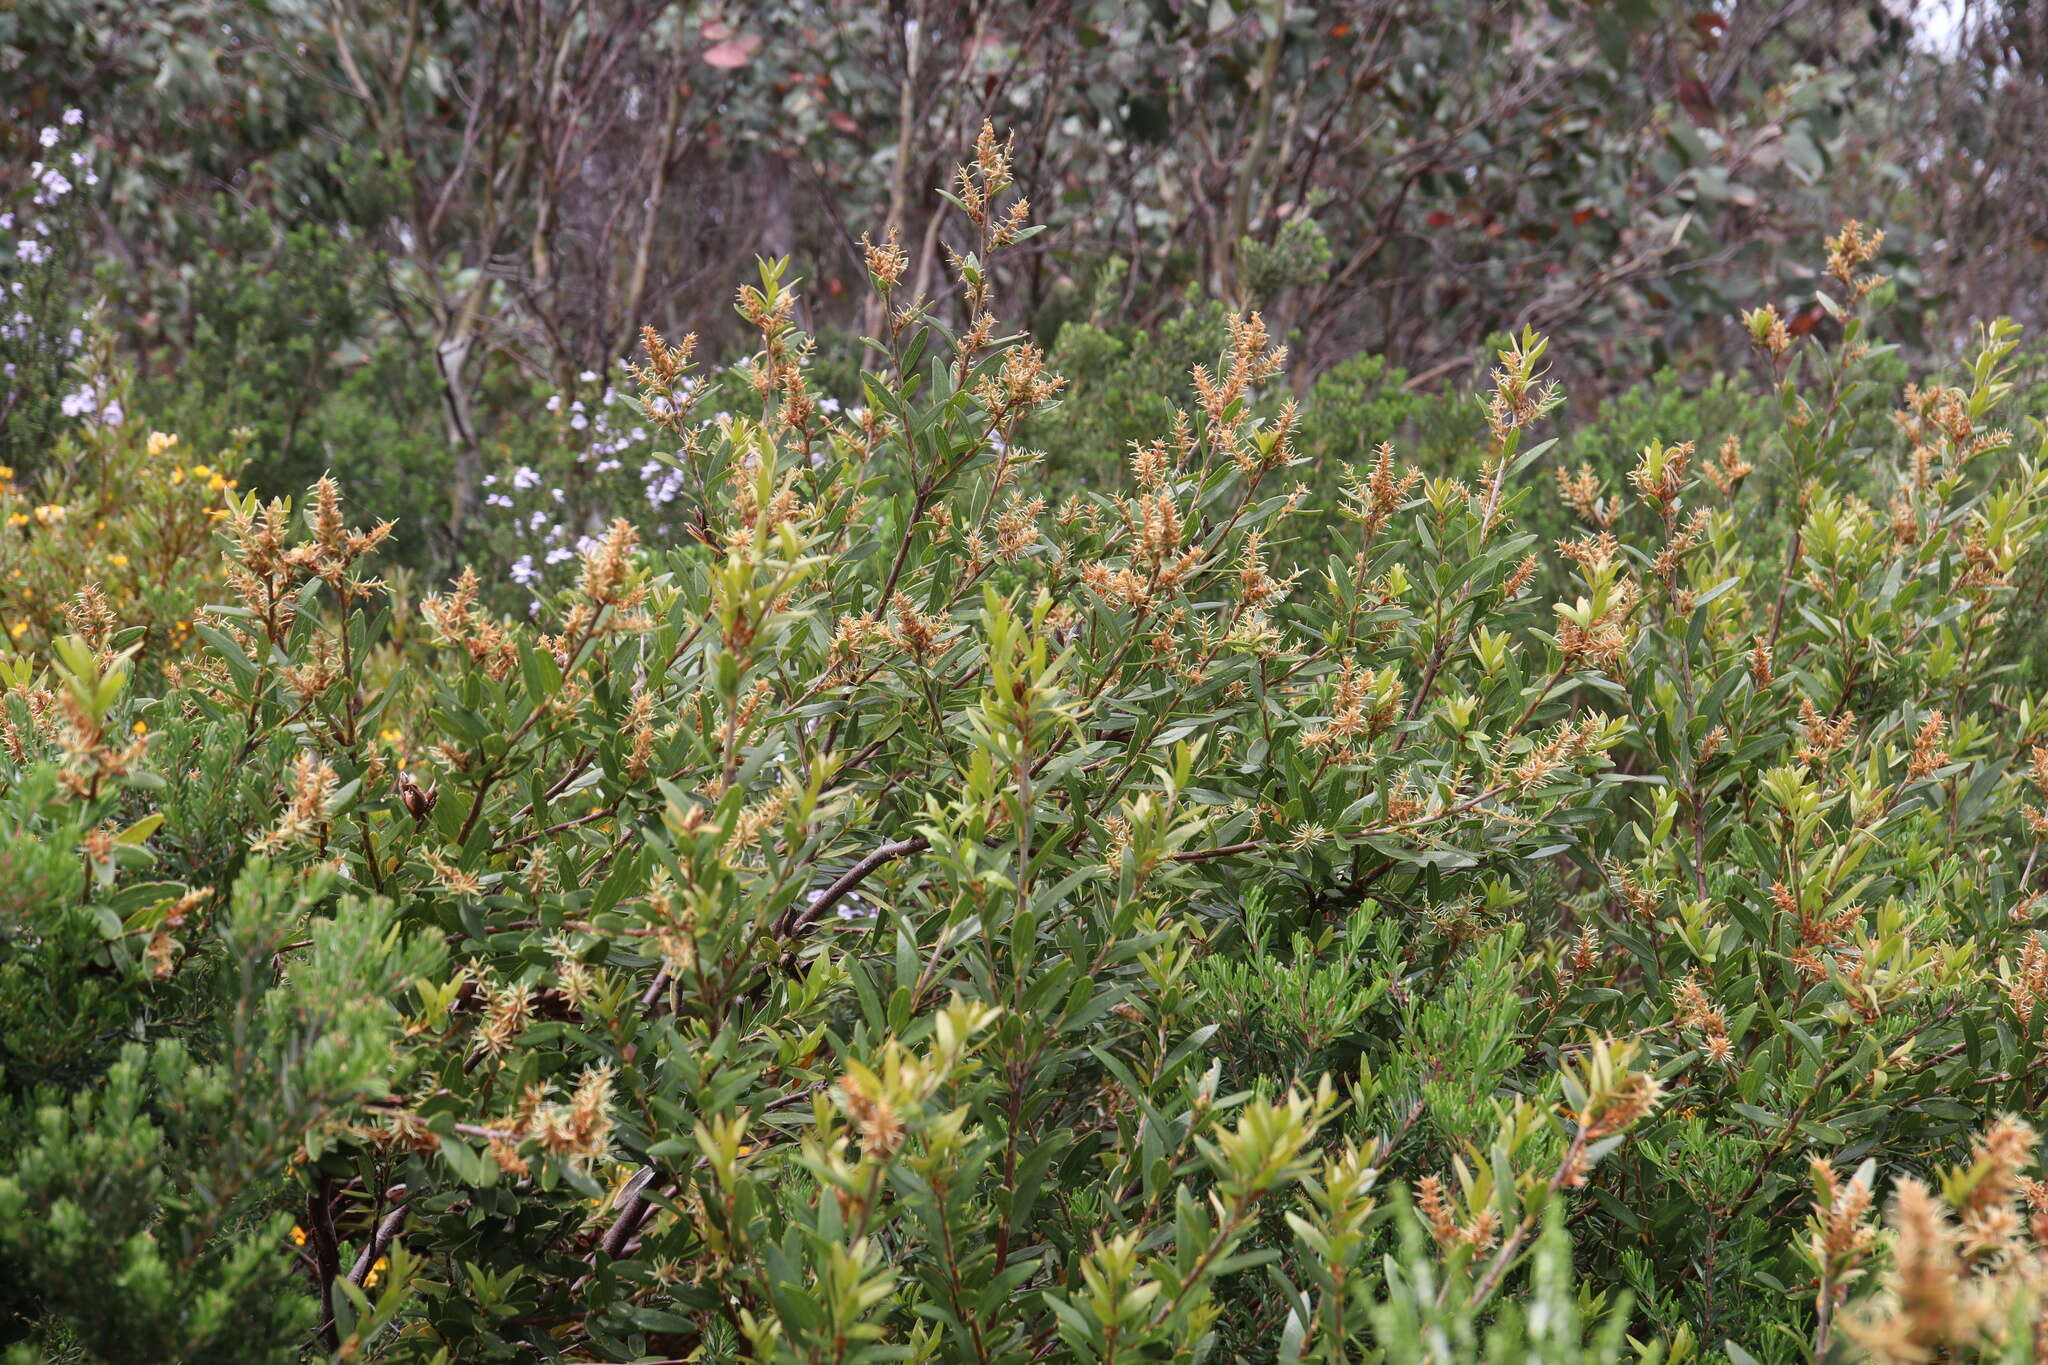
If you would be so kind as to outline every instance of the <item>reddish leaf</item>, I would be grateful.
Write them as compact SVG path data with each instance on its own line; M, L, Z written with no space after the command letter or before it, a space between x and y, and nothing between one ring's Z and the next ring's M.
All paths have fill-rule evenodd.
M1715 109L1711 95L1704 83L1695 77L1688 76L1680 80L1677 90L1677 99L1696 123L1704 123L1714 121Z
M859 125L852 117L840 110L833 110L828 112L827 117L828 122L836 129L849 135L857 132Z
M1787 325L1788 332L1794 336L1803 336L1813 331L1823 316L1823 311L1818 304L1808 306L1793 317Z
M757 35L740 34L727 41L721 42L705 50L702 55L702 60L712 67L725 70L737 69L748 64L761 45L761 40Z
M1454 215L1439 209L1428 213L1425 220L1428 226L1439 229L1451 226L1455 221Z

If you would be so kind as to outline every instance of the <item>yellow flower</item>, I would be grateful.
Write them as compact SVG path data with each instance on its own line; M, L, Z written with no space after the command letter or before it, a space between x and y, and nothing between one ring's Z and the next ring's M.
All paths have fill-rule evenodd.
M179 439L177 435L158 432L152 432L147 441L147 452L151 457L159 456L176 446Z
M24 513L16 512L9 517L9 524L15 527L19 527L27 525L30 521L30 516Z
M30 622L23 620L15 623L9 627L9 632L12 637L18 638L28 630Z
M129 562L128 557L123 554L115 553L109 557L109 563L114 567L119 568L123 568L127 566Z
M190 472L191 477L196 480L205 480L213 477L214 473L207 464L198 464L191 467Z
M44 526L48 526L63 520L66 514L66 508L60 504L46 504L36 508L34 515L37 521Z
M294 1224L290 1230L290 1236L295 1246L304 1246L307 1241L307 1234L301 1226ZM154 434L151 439L153 444L157 438Z
M379 1256L373 1264L365 1278L364 1288L374 1288L378 1282L384 1270L388 1268L388 1256Z
M149 728L145 722L138 720L133 723L131 729L132 733L138 736L146 734Z
M393 745L402 745L404 741L404 734L402 730L395 728L387 728L379 732L379 739L383 742Z
M186 470L181 466L174 466L170 477L170 481L173 486L181 485L185 480L186 476Z
M4 465L0 465L0 481L12 480L15 473L14 469L10 466Z

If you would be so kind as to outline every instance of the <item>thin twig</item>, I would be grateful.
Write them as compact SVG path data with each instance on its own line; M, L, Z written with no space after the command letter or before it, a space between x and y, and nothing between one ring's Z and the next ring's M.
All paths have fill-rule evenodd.
M652 1009L668 989L673 979L671 970L664 966L657 974L641 998L640 1005L643 1010Z
M630 1179L622 1190L623 1205L620 1213L601 1239L600 1248L608 1258L618 1259L646 1216L651 1204L647 1188L660 1174L654 1166L645 1166Z
M819 920L860 885L862 881L885 863L929 848L931 842L925 836L916 835L909 838L880 846L843 874L800 911L795 904L785 911L776 926L777 936L786 936Z
M362 1288L377 1261L386 1254L404 1220L408 1209L401 1202L379 1222L370 1241L363 1249L349 1275L350 1282Z

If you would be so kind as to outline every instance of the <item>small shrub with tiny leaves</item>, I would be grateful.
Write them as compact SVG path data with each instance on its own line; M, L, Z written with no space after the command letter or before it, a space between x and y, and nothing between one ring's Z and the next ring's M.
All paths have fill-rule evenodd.
M1503 338L1468 416L1426 422L1369 366L1330 383L1437 434L1428 474L1389 441L1309 452L1265 324L1230 312L1170 401L1090 419L1150 422L1106 486L1051 494L1030 438L1083 399L1002 316L992 264L1033 236L1006 143L986 129L951 188L954 313L911 294L894 238L864 244L880 324L854 395L818 392L787 262L767 262L737 300L755 350L732 372L700 370L690 341L646 333L626 419L669 492L659 526L594 525L508 614L474 571L418 592L379 569L395 535L325 477L295 499L244 490L214 434L152 435L147 413L67 446L5 534L39 594L0 664L0 1346L7 1361L1400 1362L2031 1360L2048 1330L2048 1198L2032 1116L2048 1091L2048 714L2005 662L2015 572L2043 539L2048 466L2040 415L2013 404L2014 328L1991 322L1947 370L1892 386L1874 231L1845 225L1814 278L1830 325L1795 334L1773 307L1750 313L1747 390L1603 417L1636 448L1621 468L1562 456L1550 337ZM124 578L188 524L214 539L175 582ZM146 489L147 515L92 503L99 470Z

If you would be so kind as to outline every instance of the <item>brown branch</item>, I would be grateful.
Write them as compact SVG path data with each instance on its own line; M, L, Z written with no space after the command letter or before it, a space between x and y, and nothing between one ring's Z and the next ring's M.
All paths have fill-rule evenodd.
M601 1239L600 1248L608 1258L618 1259L648 1213L651 1203L647 1190L659 1173L654 1166L645 1166L632 1177L622 1189L624 1200L621 1211Z
M786 936L819 920L860 885L862 881L885 863L929 848L931 842L925 836L917 835L906 839L883 845L872 852L832 883L801 912L793 904L778 921L774 931L779 936Z
M1267 847L1267 840L1253 840L1225 846L1195 850L1183 850L1170 855L1171 860L1183 862L1199 862L1227 858L1258 851Z
M306 1199L306 1216L317 1273L322 1321L319 1332L330 1350L338 1349L340 1343L334 1305L333 1281L339 1274L339 1250L330 1205L331 1180L321 1175L316 1180Z
M377 1260L385 1255L403 1222L408 1210L402 1201L377 1224L369 1244L364 1247L350 1273L349 1280L358 1287L363 1287Z
M652 1009L669 987L673 979L673 975L669 968L663 967L657 974L642 997L640 1003L642 1009Z

